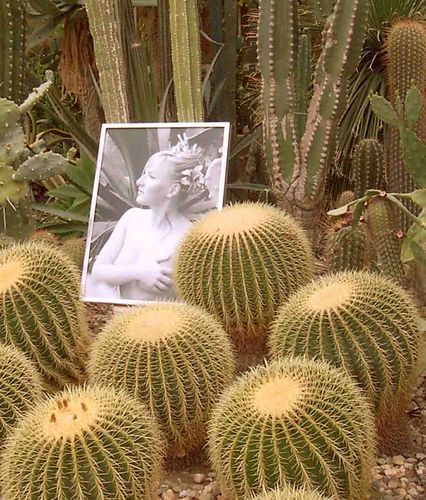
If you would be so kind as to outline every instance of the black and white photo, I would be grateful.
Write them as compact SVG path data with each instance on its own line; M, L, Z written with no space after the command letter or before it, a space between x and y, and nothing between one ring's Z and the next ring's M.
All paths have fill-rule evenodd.
M223 203L229 134L229 123L166 124L105 124L102 129L82 280L82 300L120 304L135 304L176 298L172 274L174 256L178 245L193 223L210 210L222 208Z

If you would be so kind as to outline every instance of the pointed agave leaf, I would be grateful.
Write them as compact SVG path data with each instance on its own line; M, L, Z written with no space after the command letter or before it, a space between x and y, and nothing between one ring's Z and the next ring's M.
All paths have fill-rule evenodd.
M69 211L58 209L50 206L46 204L38 203L32 203L30 208L43 212L59 217L65 220L75 221L79 222L88 223L88 217Z
M370 100L373 111L382 121L394 127L399 128L402 126L401 121L393 107L390 102L383 97L375 94L370 96Z
M408 92L405 99L405 115L406 119L407 127L412 129L417 122L421 111L423 98L421 93L417 87L412 87Z

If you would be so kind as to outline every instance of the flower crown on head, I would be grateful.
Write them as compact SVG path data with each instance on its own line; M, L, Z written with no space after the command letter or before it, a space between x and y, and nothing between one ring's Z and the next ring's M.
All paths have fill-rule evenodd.
M166 152L167 156L171 157L175 165L179 177L178 181L184 191L190 194L195 195L210 194L206 184L205 176L207 168L204 156L204 151L197 144L189 145L189 140L186 133L181 134L183 135L178 134L178 141L176 145L172 147Z

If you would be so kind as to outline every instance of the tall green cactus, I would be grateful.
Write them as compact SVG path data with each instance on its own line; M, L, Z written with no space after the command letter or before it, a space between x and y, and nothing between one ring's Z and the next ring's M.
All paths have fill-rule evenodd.
M315 70L313 95L308 108L306 128L300 142L296 141L296 109L295 86L296 62L295 54L298 35L297 0L261 0L258 33L258 53L260 70L262 75L262 99L264 115L264 147L273 190L282 205L297 208L308 220L312 220L324 196L324 183L327 172L334 160L334 150L338 121L344 109L346 94L347 79L355 68L360 55L365 33L368 7L368 0L336 0L333 11L326 24L323 36L323 47Z
M26 9L27 1L23 0L0 0L0 96L16 102L20 103L24 97L26 78L26 67L27 61L25 56L26 44L26 29L27 25L26 14Z
M130 122L130 107L126 77L123 49L123 44L120 35L120 27L117 13L116 0L105 0L101 3L97 0L86 0L85 4L90 26L90 30L94 41L94 47L97 67L99 71L100 86L102 93L102 102L107 122Z
M307 0L308 6L314 16L317 20L322 21L329 16L333 9L334 4L334 0Z
M367 189L373 189L386 190L386 178L384 152L382 145L376 139L364 139L355 147L352 165L352 174L354 182L354 190L355 198L363 197Z
M184 122L192 122L203 121L204 117L201 81L201 55L198 14L198 5L197 0L170 0L169 6L170 10L170 28L172 52L173 71L178 120Z
M377 258L377 263L380 271L400 284L405 284L405 272L401 260L402 236L400 229L399 210L395 205L384 197L380 196L370 199L365 210L365 218L367 222L368 232L376 250Z
M390 29L387 38L385 47L386 51L387 80L389 99L395 109L399 108L398 99L400 99L400 105L404 108L404 100L411 87L416 86L423 94L423 109L414 131L420 140L426 140L426 100L424 96L424 90L426 86L426 28L423 22L411 20L404 20L395 23ZM407 172L404 162L400 142L400 131L392 127L388 127L385 137L385 144L388 167L388 190L394 192L411 192L417 187L413 177ZM401 217L404 232L408 229L409 222L405 215ZM406 206L412 211L416 211L415 205L410 203Z

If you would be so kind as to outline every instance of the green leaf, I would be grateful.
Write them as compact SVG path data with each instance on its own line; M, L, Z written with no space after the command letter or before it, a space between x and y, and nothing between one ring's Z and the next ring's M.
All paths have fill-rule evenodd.
M48 205L43 204L39 203L32 203L30 208L43 212L59 217L65 220L67 220L88 223L88 217L77 214L70 211L67 211L54 208Z
M348 211L349 205L347 204L344 205L335 209L329 210L327 213L327 215L334 216L341 216L347 213Z
M399 128L402 126L401 120L400 119L389 101L388 101L383 97L376 94L370 96L371 107L374 113L384 122L394 127Z
M70 168L67 173L68 177L76 184L80 187L87 192L92 193L95 174L95 168L94 164L88 156L82 153L82 156L77 160L76 165Z
M71 184L65 184L56 188L55 188L48 191L48 195L60 199L78 199L84 197L86 197L85 193L84 193L75 186Z
M412 87L408 92L405 99L405 116L408 129L409 128L413 128L417 121L419 117L422 106L422 95L417 87Z
M426 269L426 256L425 252L421 246L414 240L410 240L410 247L415 259Z
M426 208L426 189L419 189L421 190L416 190L408 194L412 200L414 202L420 206L424 208Z
M352 227L357 226L359 222L361 216L364 210L364 202L363 200L359 200L354 206L354 208L352 214Z
M230 189L250 190L257 191L268 191L270 190L269 186L261 184L253 183L243 183L237 182L239 183L234 183L226 184L225 188Z
M409 129L403 128L400 132L402 153L405 166L416 182L421 187L426 187L426 144L419 139L417 137L415 133Z

